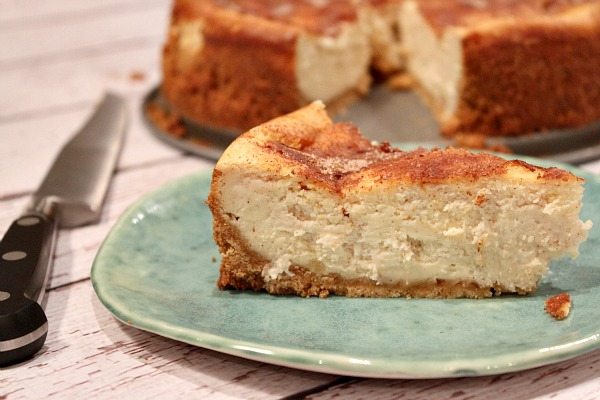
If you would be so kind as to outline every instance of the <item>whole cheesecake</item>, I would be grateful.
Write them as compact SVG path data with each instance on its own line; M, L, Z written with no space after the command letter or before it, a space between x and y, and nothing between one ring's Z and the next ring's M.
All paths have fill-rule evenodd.
M273 294L293 294L301 296L325 296L332 294L351 296L456 298L461 297L479 298L507 293L527 294L533 292L551 260L567 255L575 257L592 224L579 219L583 189L581 179L564 170L537 167L518 160L508 161L490 154L474 154L460 149L400 151L385 144L372 143L363 137L353 125L332 123L321 102L315 102L305 108L261 125L243 134L230 145L215 167L208 203L214 218L214 236L222 256L218 286L222 289L263 290Z
M600 119L600 0L235 0L174 0L171 24L163 56L163 93L176 112L202 125L240 132L318 99L328 104L330 110L342 108L368 91L373 73L384 78L407 72L439 122L445 135L472 134L491 136L509 136L560 128L580 127Z

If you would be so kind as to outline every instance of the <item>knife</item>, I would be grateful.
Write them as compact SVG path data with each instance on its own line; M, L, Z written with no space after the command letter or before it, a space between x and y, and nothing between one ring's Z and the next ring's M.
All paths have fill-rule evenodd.
M32 356L40 350L44 343L48 332L48 323L43 307L46 284L51 267L57 229L74 227L99 221L102 204L118 159L124 139L126 127L126 112L125 101L120 97L110 93L105 95L95 112L81 129L62 149L41 185L32 197L30 204L22 215L13 222L0 243L0 366L16 363Z

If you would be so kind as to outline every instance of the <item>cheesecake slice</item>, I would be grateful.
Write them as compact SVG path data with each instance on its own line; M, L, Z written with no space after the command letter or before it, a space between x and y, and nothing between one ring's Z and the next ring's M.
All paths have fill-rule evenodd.
M562 169L537 167L518 160L508 161L490 154L474 154L461 149L400 151L386 144L375 144L364 138L353 124L333 124L321 103L316 101L307 107L259 126L243 134L229 146L215 167L208 203L214 218L214 236L222 256L218 288L264 290L270 293L321 297L333 294L349 296L382 297L477 298L508 293L528 294L534 291L541 277L547 272L549 261L567 255L575 257L592 223L579 220L583 190L583 180Z
M474 133L489 136L509 136L555 129L579 127L600 119L600 0L406 0L402 6L401 21L403 46L407 54L407 69L418 85L418 89L437 116L443 132L447 135Z

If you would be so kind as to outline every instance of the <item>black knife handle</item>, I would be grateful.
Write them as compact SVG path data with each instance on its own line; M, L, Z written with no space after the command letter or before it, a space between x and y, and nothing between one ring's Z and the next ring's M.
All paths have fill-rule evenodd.
M16 363L32 356L41 349L45 341L48 329L47 319L41 304L52 259L57 226L54 219L38 213L30 213L20 217L13 222L0 243L0 366Z

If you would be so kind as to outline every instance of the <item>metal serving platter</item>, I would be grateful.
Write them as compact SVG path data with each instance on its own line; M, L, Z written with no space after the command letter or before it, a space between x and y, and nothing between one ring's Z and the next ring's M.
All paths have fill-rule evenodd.
M384 85L379 85L370 91L369 95L349 106L346 111L336 116L336 120L353 122L373 140L388 141L396 144L409 143L413 144L417 143L427 147L444 147L452 145L453 141L442 138L433 115L414 92L393 90ZM600 120L583 128L558 130L506 138L489 138L486 142L487 147L504 146L516 154L532 156L573 164L579 164L600 158ZM202 126L184 118L180 118L182 132L178 135L173 134L156 122L149 110L156 109L168 114L171 110L170 105L161 94L159 86L150 91L145 97L142 110L145 121L154 135L169 145L189 153L213 160L217 160L228 145L239 133Z

